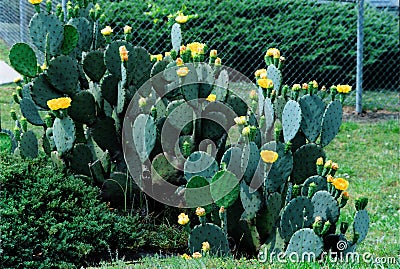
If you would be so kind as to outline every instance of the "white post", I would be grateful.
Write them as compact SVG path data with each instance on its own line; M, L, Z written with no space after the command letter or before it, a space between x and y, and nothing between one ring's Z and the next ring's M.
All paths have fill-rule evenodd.
M356 82L356 112L359 114L363 113L362 112L362 98L363 70L363 54L364 24L364 0L358 0L358 10L357 33L357 59Z

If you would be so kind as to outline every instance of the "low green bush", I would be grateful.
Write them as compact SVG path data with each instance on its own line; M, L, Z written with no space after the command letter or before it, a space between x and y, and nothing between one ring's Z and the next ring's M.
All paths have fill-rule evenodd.
M122 0L116 1L100 0L106 15L106 24L114 28L114 32L122 34L122 29L125 24L132 25L134 32L134 44L141 45L154 54L171 50L170 27L174 22L173 18L168 19L168 15L177 12L185 4L185 14L198 14L198 18L189 21L185 26L184 43L199 41L207 42L210 48L218 49L224 63L252 78L253 72L263 65L258 58L270 47L278 47L287 58L287 64L284 71L287 84L307 82L315 79L322 85L342 83L355 84L356 58L357 10L355 4L332 1L325 3L317 1L293 0L273 1L269 0L259 1L248 0L240 1L223 0L219 1L187 1L165 0L142 1ZM398 18L393 14L367 6L365 10L364 75L364 89L393 89L397 87L399 70L399 37Z
M176 234L180 232L171 227L163 233L164 227L151 225L137 215L124 215L109 209L106 205L97 199L99 192L98 188L91 186L79 177L69 176L54 169L48 159L43 156L34 160L25 160L4 155L0 155L0 225L1 235L0 239L1 255L0 268L71 268L96 264L101 260L106 261L115 253L134 252L144 246L146 242L151 241L155 248L166 249L180 247ZM154 242L155 233L162 241Z

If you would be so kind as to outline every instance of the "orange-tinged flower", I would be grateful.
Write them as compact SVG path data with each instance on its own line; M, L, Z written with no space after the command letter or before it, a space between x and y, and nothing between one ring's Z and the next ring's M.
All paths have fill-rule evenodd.
M183 24L187 22L189 18L189 16L185 16L181 11L178 16L175 19L176 22L180 24Z
M337 88L337 92L346 94L350 92L352 89L352 87L348 85L337 85L336 88Z
M180 57L176 59L176 65L179 66L183 66L184 62L183 63L182 57L181 59Z
M47 104L50 109L56 111L54 110L65 109L69 107L70 107L72 99L68 97L60 97L62 98L52 99L47 101Z
M185 253L186 254L181 255L181 257L187 260L191 259L191 256Z
M261 88L263 88L268 89L273 88L273 84L272 80L264 78L261 78L257 80L258 84Z
M260 153L262 160L266 163L274 163L278 158L278 153L273 151L267 150L262 150Z
M196 210L196 215L199 216L205 216L206 214L206 213L205 209L201 207L197 207Z
M335 179L334 179L332 183L335 187L338 191L339 190L343 191L347 189L349 185L349 182L343 178L337 178Z
M211 94L205 99L210 102L215 102L217 98L218 97L214 94Z
M325 162L324 167L325 168L331 168L332 166L332 162L333 161L329 160Z
M335 179L333 176L329 175L327 175L327 181L328 183L332 183Z
M223 206L221 206L219 210L220 213L224 213L225 211L225 207Z
M216 67L217 66L220 66L221 64L221 59L218 57L217 57L214 63Z
M203 257L201 256L203 255L199 252L194 252L192 255L192 257L195 259Z
M308 88L308 84L307 83L303 83L302 85L302 89L305 90L309 89Z
M348 200L350 197L349 193L346 191L345 190L342 194L342 199Z
M181 213L178 217L178 223L181 225L186 225L189 221L189 219L188 215L184 214L186 213Z
M331 168L331 169L336 170L338 170L339 167L338 164L333 162Z
M179 77L183 77L186 76L189 72L189 71L188 67L182 67L177 70L177 74Z
M210 57L215 58L217 57L217 50L211 50L210 53Z
M107 26L101 30L101 34L104 36L108 36L112 34L113 33L113 29L109 26Z
M182 54L182 53L186 52L187 49L185 45L181 45L180 50L180 54Z
M120 57L122 62L127 62L128 60L128 52L125 46L120 46L119 49Z
M202 251L206 252L210 250L210 245L208 241L206 241L202 243Z

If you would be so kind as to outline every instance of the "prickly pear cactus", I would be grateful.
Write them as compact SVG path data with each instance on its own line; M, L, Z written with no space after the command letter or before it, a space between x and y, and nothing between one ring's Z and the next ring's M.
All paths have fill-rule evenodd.
M219 169L218 164L213 157L205 152L200 151L196 151L191 154L187 159L184 165L184 174L187 181L188 181L194 176L202 176L208 180L212 178Z
M55 144L56 147L58 152L62 155L66 153L72 149L73 148L76 136L75 125L73 121L70 117L65 117L61 119L60 118L56 118L53 124L53 136Z
M308 254L311 253L316 254L314 258L319 257L323 250L323 242L320 236L317 235L312 229L308 228L304 228L295 232L291 238L288 246L285 253L287 256L291 256L291 254L295 253L297 257L304 257L304 254ZM310 256L311 260L313 258ZM312 262L312 260L309 261Z
M38 141L33 131L30 131L23 133L21 138L20 145L19 150L20 148L20 154L22 158L26 158L33 159L37 157L38 155Z
M215 225L210 223L206 223L201 225L195 226L191 232L189 238L189 251L192 253L196 252L201 251L202 247L202 243L206 241L210 244L210 254L214 255L225 256L230 253L229 244L227 240L227 236L221 228Z
M356 212L356 214L354 218L353 226L354 232L355 233L359 235L357 242L352 242L354 243L358 243L362 242L365 238L367 234L369 229L369 225L370 219L368 215L368 212L364 209Z
M34 51L28 44L22 43L15 43L10 50L9 56L10 62L14 69L21 74L28 77L35 77L37 73L37 62L36 55Z
M311 200L314 208L313 220L314 219L319 216L325 221L329 220L331 224L332 223L336 223L339 217L340 211L340 209L337 201L336 200L329 192L325 191L317 191L313 196Z

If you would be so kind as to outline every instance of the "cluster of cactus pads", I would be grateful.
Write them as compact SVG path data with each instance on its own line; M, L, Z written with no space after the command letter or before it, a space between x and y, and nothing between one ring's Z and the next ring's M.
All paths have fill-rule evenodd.
M30 34L35 47L46 55L41 69L34 51L29 45L22 43L15 44L10 51L10 63L23 77L19 90L14 96L24 118L16 121L18 132L0 133L0 138L7 149L26 158L34 158L38 153L38 142L34 133L27 130L26 123L43 127L42 144L45 153L51 157L55 165L80 175L93 178L94 182L102 187L102 197L115 205L127 205L140 189L165 204L190 208L205 207L206 214L190 232L189 247L191 252L199 251L204 241L209 242L212 254L229 255L233 246L255 254L264 247L286 253L312 251L318 255L327 249L335 250L336 242L344 240L348 224L340 222L340 234L335 234L343 197L327 180L328 173L317 169L316 162L321 157L324 163L327 159L324 149L338 133L342 118L342 105L338 100L327 103L317 94L319 88L310 82L307 95L290 97L287 86L282 86L281 61L273 54L266 56L266 76L271 82L267 87L260 81L255 85L235 71L221 65L215 51L211 51L208 64L204 62L207 47L200 43L183 46L180 25L174 24L171 38L173 50L162 60L153 59L144 48L135 46L126 40L109 41L102 49L99 31L99 8L90 1L78 1L76 7L69 7L66 19L58 7L53 14L51 5L47 5L47 11L35 14L30 23ZM354 237L349 244L352 248L366 237L369 220L364 200L358 203L353 225ZM70 97L71 103L62 110L49 109L48 101ZM262 155L263 151L276 152L277 160L265 161ZM121 51L128 51L128 58L122 58ZM175 187L167 189L165 182Z

